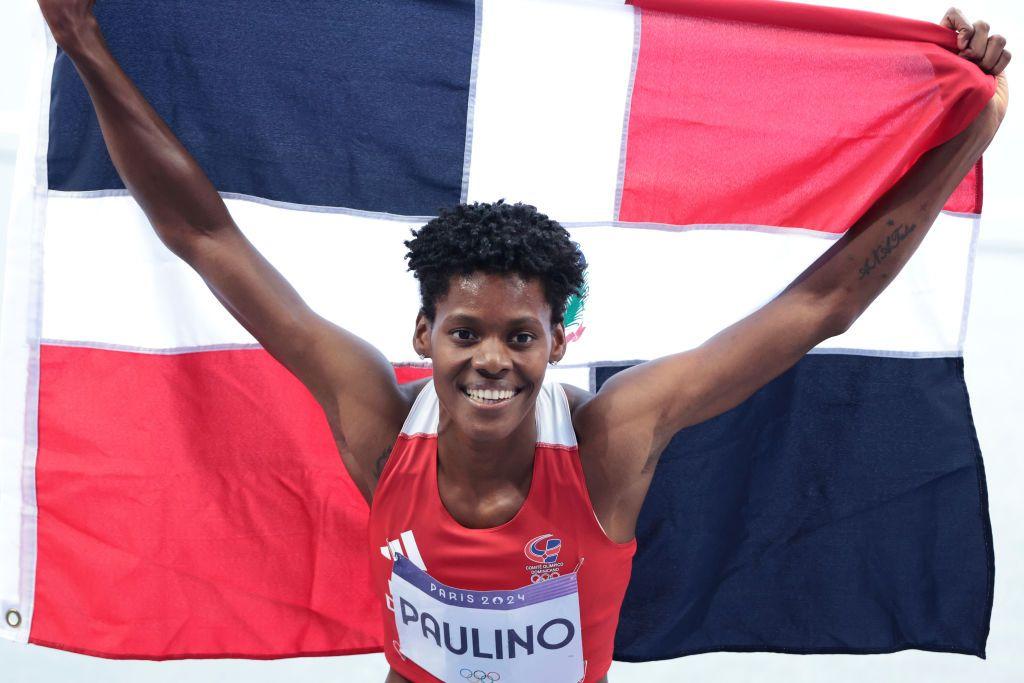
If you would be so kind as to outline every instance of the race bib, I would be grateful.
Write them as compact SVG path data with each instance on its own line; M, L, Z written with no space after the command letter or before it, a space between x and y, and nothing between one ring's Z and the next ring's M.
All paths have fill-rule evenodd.
M578 683L584 678L585 666L583 658L577 577L575 572L512 590L496 591L473 591L450 587L437 581L399 553L394 561L390 584L401 655L447 683L475 681L514 683L522 681L549 681L553 683Z

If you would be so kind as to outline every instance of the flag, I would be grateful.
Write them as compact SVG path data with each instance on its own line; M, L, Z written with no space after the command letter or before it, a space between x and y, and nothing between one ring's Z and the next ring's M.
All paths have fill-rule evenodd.
M587 293L570 302L566 323L571 346L555 377L594 390L622 367L692 347L767 302L825 250L927 150L960 133L991 97L994 82L954 52L954 34L935 25L857 12L766 1L637 0L634 4L569 0L188 3L110 1L94 8L114 56L210 176L242 230L316 311L378 346L404 381L429 374L409 343L419 302L416 282L405 269L403 240L445 205L503 198L531 203L567 227L588 258ZM113 658L276 657L381 650L379 606L370 591L366 504L347 475L318 404L216 301L198 276L161 244L110 163L90 101L69 59L48 39L40 21L33 98L19 152L5 260L0 350L0 628L6 638ZM617 636L616 657L635 662L713 650L885 652L909 647L983 655L992 598L993 562L983 469L963 377L963 343L982 193L980 162L949 201L918 254L862 318L734 410L678 434L662 458L638 527L639 546Z

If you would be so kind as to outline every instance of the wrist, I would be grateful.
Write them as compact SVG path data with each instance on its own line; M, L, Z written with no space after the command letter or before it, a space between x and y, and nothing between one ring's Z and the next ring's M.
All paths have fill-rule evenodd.
M1007 110L1008 98L1008 90L1005 76L1001 75L996 78L996 92L978 116L970 123L965 132L970 140L978 149L979 156L988 146L994 138L1003 121Z
M73 59L80 55L86 54L90 49L102 43L102 36L98 24L93 15L90 14L81 18L51 27L51 31L58 46Z
M988 107L958 135L934 150L941 156L945 158L945 162L955 174L960 170L966 173L982 155L994 138L995 134L999 127L999 123Z
M992 142L999 127L999 122L993 121L987 110L970 124L961 135L963 139L960 151L960 155L968 166L973 166L982 155Z

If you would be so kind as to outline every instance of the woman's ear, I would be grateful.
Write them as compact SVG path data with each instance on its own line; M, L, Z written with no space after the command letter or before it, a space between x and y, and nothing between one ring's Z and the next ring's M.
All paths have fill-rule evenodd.
M551 351L549 355L549 363L553 364L559 362L565 355L567 348L567 344L564 326L561 322L552 328L552 337L553 341Z
M431 342L432 324L425 314L422 308L416 318L413 340L413 345L414 349L421 358L431 357Z

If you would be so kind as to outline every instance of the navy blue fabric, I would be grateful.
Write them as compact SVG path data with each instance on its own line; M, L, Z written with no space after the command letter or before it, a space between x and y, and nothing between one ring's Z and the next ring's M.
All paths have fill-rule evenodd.
M983 467L963 376L962 359L901 359L839 355L811 355L734 410L677 434L661 458L638 527L638 548L616 638L615 659L645 661L720 650L810 653L873 653L911 648L984 655L991 611L994 565ZM622 368L598 368L597 386Z
M309 205L339 206L409 215L429 215L460 200L476 7L472 0L261 0L196 2L192 0L103 0L95 5L99 22L115 57L220 190ZM48 162L50 189L95 190L124 188L108 156L90 101L70 60L59 52L53 73Z

